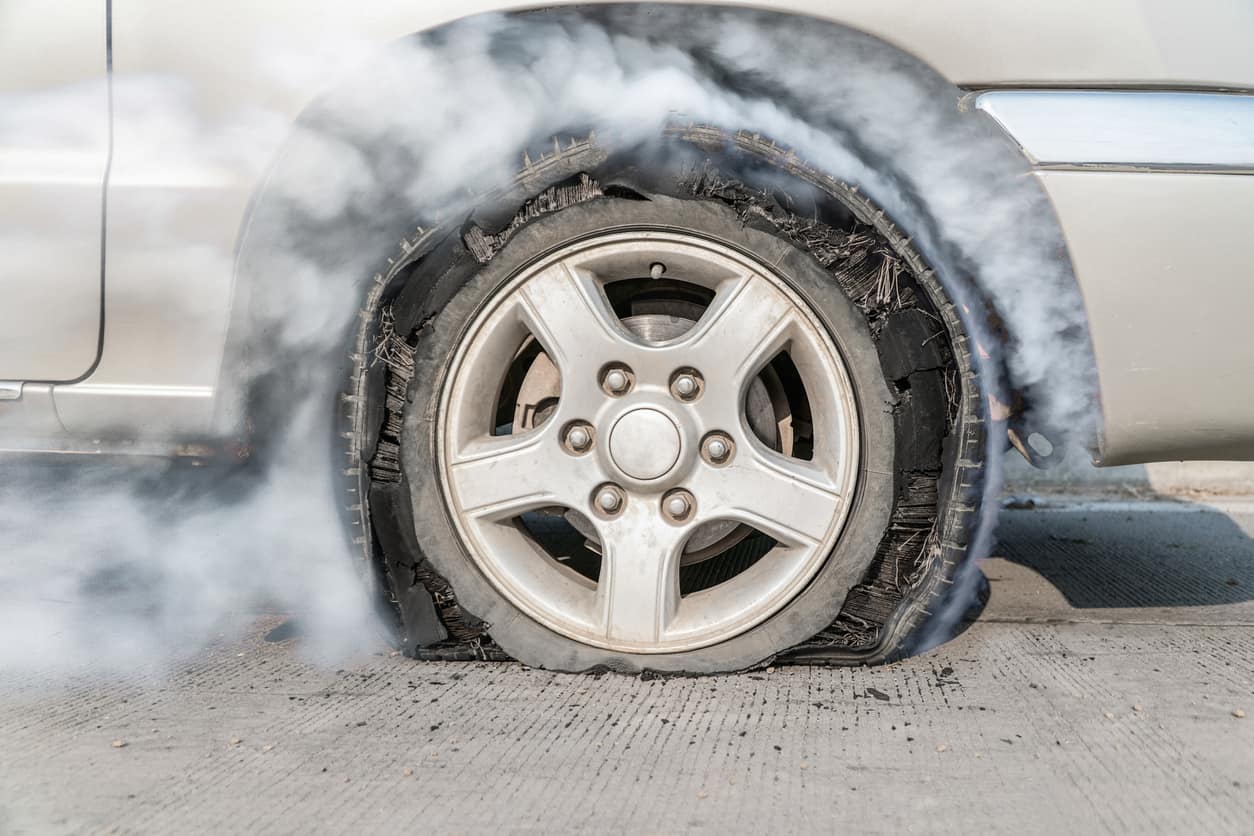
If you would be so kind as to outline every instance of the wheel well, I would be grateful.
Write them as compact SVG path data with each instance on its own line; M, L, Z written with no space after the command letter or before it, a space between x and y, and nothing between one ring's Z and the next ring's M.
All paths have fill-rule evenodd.
M856 184L913 236L912 242L936 267L942 283L968 308L989 312L989 343L1002 342L1007 387L1022 396L1006 400L1022 414L1026 427L1054 435L1053 425L1068 423L1047 404L1062 387L1096 389L1094 367L1080 295L1051 206L1019 150L981 114L960 109L961 92L915 57L879 39L830 22L783 13L730 9L591 7L546 9L507 15L487 39L494 60L524 76L537 50L583 45L587 31L651 50L715 92L707 95L759 122L704 122L732 130L747 129L736 141L755 142L769 135L812 165L802 178L821 170ZM326 244L314 259L342 259L347 239L367 251L365 239L337 234L337 226L302 206L319 195L310 178L341 154L343 166L375 165L363 180L375 193L341 197L342 216L377 233L378 248L414 230L377 222L387 211L431 229L455 212L446 189L429 204L379 174L408 164L419 178L438 178L441 172L423 171L423 158L442 156L431 144L474 146L481 139L453 126L479 106L475 80L464 73L450 73L440 106L449 118L447 134L425 132L389 111L411 109L405 90L380 91L378 79L387 74L363 71L337 82L302 113L287 145L273 163L244 224L236 270L237 303L233 309L223 382L250 377L247 349L282 333L268 312L256 312L256 288L273 280L274 271L256 251L272 254L278 237L281 250L304 223ZM470 19L405 38L381 50L379 67L396 71L395 56L419 53L424 60L474 68L485 47L483 20ZM543 162L551 131L587 136L568 120L624 133L611 114L576 102L568 115L554 111L542 135L497 130L509 139L485 147L482 169L495 172L526 148L536 182L544 181ZM352 286L359 299L367 291L356 277L374 272L367 260L333 279ZM753 51L725 49L719 39L749 33L758 40ZM375 102L384 117L377 126L360 124L361 100ZM640 72L624 48L603 70ZM500 102L528 119L540 113L536 103ZM499 176L491 173L470 186L500 190ZM670 114L671 119L701 121L699 113ZM253 352L271 355L284 346L268 345ZM675 105L659 90L660 110Z
M979 115L959 112L959 91L921 63L884 42L834 24L742 9L713 9L701 28L665 26L661 17L619 11L558 8L515 17L488 37L494 58L518 76L531 72L537 42L525 38L531 26L546 37L596 28L705 83L700 92L723 107L704 121L700 97L685 101L696 113L645 113L669 125L670 134L696 148L731 145L768 157L791 177L820 193L828 181L852 184L874 222L910 229L909 244L931 267L973 340L983 388L1004 404L1014 403L1007 390L1031 394L1043 407L1025 402L1020 412L1044 428L1060 417L1048 408L1052 389L1091 385L1091 355L1079 295L1052 210L1018 150ZM345 379L369 385L374 346L357 324L372 319L408 260L446 236L468 232L462 222L472 209L487 246L510 225L519 207L564 179L603 163L607 137L637 151L648 144L639 126L583 101L568 112L531 108L544 132L477 121L474 78L448 76L445 108L453 118L432 134L407 118L349 121L366 99L384 115L412 112L412 93L402 88L379 90L376 73L360 73L320 98L305 113L253 202L237 263L237 299L228 346L227 375L248 383L241 397L257 439L282 416L301 384L328 395ZM466 49L482 49L482 39L463 38L468 24L453 24L393 46L398 50L421 49L427 66L466 66ZM320 203L316 173L339 162L367 165L360 189L338 196L334 211ZM482 155L451 179L467 177L466 190L449 187L447 171L434 171L429 164L459 143ZM719 35L735 31L760 38L761 51L734 54L720 48ZM368 549L371 537L361 495L348 509L355 539ZM666 194L677 185L651 181L647 167L637 168L641 190ZM346 433L376 448L364 425L337 426L329 436ZM359 476L363 463L350 452L341 469L350 479ZM356 388L342 394L345 415L366 396ZM317 340L291 323L324 322ZM400 238L402 255L379 268L381 254L391 252ZM520 156L525 163L519 176L501 176ZM789 206L799 218L819 207ZM265 376L250 367L249 357L260 357ZM602 184L628 194L632 184ZM1041 269L1027 282L1023 265ZM1062 345L1067 362L1051 365ZM1042 311L1059 317L1040 326ZM498 137L481 149L477 145L485 135ZM660 94L660 107L676 103Z

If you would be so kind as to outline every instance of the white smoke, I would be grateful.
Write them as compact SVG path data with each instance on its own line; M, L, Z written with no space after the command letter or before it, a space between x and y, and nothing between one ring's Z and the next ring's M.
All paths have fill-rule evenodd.
M283 96L332 87L312 118L297 126L265 109L212 114L186 79L115 77L118 171L204 169L206 161L245 181L266 174L293 219L324 225L376 211L381 190L402 210L357 241L467 216L479 195L510 183L524 148L549 133L583 125L626 146L652 139L675 118L760 132L797 151L816 168L863 185L935 261L971 270L1021 343L1009 360L1015 379L1040 390L1040 414L1061 427L1089 420L1091 371L1086 347L1067 336L1085 320L1056 251L1044 198L999 186L1012 165L987 157L989 127L981 114L958 116L955 92L881 45L845 31L741 10L653 8L588 17L573 11L513 17L482 16L381 52L359 42L259 44L253 78ZM62 479L35 462L5 469L0 524L8 542L0 559L0 667L118 668L195 653L222 631L239 630L246 614L269 608L302 613L309 648L321 655L341 654L377 641L370 609L343 537L325 434L327 384L318 384L284 418L275 466L250 476L218 477L102 465ZM312 255L299 228L250 228L245 244L268 249L267 264L281 268L258 294L276 337L275 358L335 352L360 303L360 286L391 252L385 249ZM205 242L179 220L189 191L121 208L122 218L142 218L155 256L181 269L180 281L195 286L199 271L221 271L234 262L233 241ZM52 89L35 95L39 120L51 131L74 130L72 96ZM988 548L997 497L986 495L987 514L972 551L982 555ZM286 372L254 357L249 375ZM411 153L372 154L381 136L387 148ZM1002 439L991 439L989 456L1000 457ZM974 336L993 351L996 341L989 333ZM191 304L182 316L214 315ZM874 163L891 159L892 175ZM850 147L851 129L864 148ZM725 66L744 74L729 80Z

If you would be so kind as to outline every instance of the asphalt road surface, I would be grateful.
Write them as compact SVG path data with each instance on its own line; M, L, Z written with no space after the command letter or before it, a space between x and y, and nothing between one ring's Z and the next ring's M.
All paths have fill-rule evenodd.
M0 833L385 832L595 831L600 832L1006 832L1254 833L1254 503L1220 503L1221 512L1183 502L1082 505L1005 512L998 556L984 564L992 595L980 618L946 644L904 663L878 669L787 668L739 676L671 680L557 675L508 664L419 664L381 650L339 671L303 662L296 639L266 640L282 618L259 618L244 640L221 646L173 677L120 684L81 676L70 682L35 676L0 681Z

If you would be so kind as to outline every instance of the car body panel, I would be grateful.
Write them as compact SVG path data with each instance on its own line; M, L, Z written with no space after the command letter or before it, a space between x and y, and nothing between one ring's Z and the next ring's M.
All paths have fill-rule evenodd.
M1099 374L1104 420L1101 463L1111 465L1174 459L1254 459L1254 339L1250 338L1249 312L1254 308L1254 258L1251 254L1250 227L1254 212L1254 177L1197 173L1048 171L1038 173L1058 211L1088 312Z
M0 380L70 381L84 376L97 360L101 322L101 232L104 183L109 147L109 108L106 78L106 16L99 0L70 0L57 8L55 37L50 39L47 10L34 3L6 3L0 6ZM73 109L74 122L45 118L50 110ZM57 60L46 60L51 49Z
M390 41L476 13L535 7L515 0L365 0L351 4L254 3L238 0L215 3L116 1L113 5L116 141L110 191L105 349L99 366L85 384L56 387L53 394L63 427L78 436L140 428L149 437L181 437L210 431L231 302L235 246L248 206L291 122L343 69ZM1222 210L1205 202L1214 196L1246 208L1254 197L1254 178L1212 176L1227 183L1212 186L1207 178L1128 175L1100 199L1086 200L1108 181L1105 172L1039 173L1059 210L1095 334L1107 419L1104 437L1106 461L1254 454L1254 415L1219 382L1243 361L1226 334L1202 327L1214 312L1205 302L1174 311L1180 331L1170 339L1135 334L1125 347L1118 343L1129 329L1127 293L1179 281L1182 268L1163 240L1168 212L1146 219L1151 207L1180 199L1202 213L1185 224L1194 237L1211 237L1206 218ZM906 0L771 0L739 4L824 18L876 35L920 59L956 85L970 88L1037 87L1254 89L1254 8L1241 0L1209 0L1187 5L1156 0L1115 0L1101 5L1073 0L1013 4L984 0L923 4ZM271 129L251 133L252 146L231 157L204 154L205 138L228 133L241 117L262 119ZM1216 379L1196 389L1190 403L1167 404L1161 387L1222 354ZM1238 278L1250 259L1231 244L1216 242L1204 262L1213 277ZM178 102L180 123L154 143L152 102L167 96ZM1138 241L1148 220L1158 239L1132 259L1121 259L1101 241ZM1145 375L1142 366L1163 367L1169 345L1179 374ZM1160 325L1170 311L1165 307L1149 312L1146 321ZM8 434L4 406L0 403L0 432ZM152 206L165 207L155 224Z
M1254 391L1244 383L1254 375L1254 341L1244 338L1248 310L1254 305L1254 261L1247 238L1254 213L1254 96L1228 93L1005 90L978 94L973 105L993 116L1033 160L1060 219L1089 316L1089 326L1100 378L1104 423L1100 446L1103 465L1172 459L1254 459Z
M1254 6L1242 0L1197 0L1188 4L1165 0L1030 0L1011 4L998 0L947 0L935 3L899 0L706 0L705 5L743 6L825 19L867 32L919 58L958 86L1192 87L1254 90L1254 55L1248 46L1254 25ZM325 42L328 37L377 44L482 13L568 5L594 5L585 0L538 3L533 0L372 0L349 4L280 2L262 4L239 0L204 5L183 0L155 3L120 0L113 5L119 46L143 42L146 64L199 74L218 88L223 103L240 94L255 62L258 37L284 42ZM202 72L212 67L212 79Z

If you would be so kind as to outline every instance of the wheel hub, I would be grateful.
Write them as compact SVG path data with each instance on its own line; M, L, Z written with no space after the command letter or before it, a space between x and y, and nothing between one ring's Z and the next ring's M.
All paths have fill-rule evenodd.
M678 462L682 446L681 434L674 421L664 413L651 407L640 407L627 411L614 425L609 436L609 454L615 465L626 475L639 481L653 481L667 474Z

